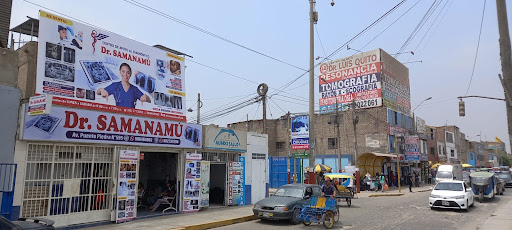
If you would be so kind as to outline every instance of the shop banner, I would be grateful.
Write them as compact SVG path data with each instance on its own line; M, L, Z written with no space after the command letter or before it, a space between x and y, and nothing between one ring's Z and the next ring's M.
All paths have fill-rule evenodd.
M229 187L228 198L228 205L244 205L245 203L245 164L245 157L239 157L239 162L229 162L228 172L229 174L228 183Z
M407 162L414 163L419 163L420 161L419 141L419 140L418 136L405 136L404 140L405 142L405 159Z
M184 58L157 48L149 46L125 37L46 12L40 10L36 83L36 94L51 94L63 99L60 105L85 108L104 111L113 111L126 114L152 117L186 122Z
M210 162L208 161L201 161L201 188L200 203L200 207L207 207L209 206L210 184Z
M228 150L231 151L243 151L243 152L247 151L247 132L238 130L234 130L225 128L221 128L210 126L206 126L204 131L205 135L204 144L206 149Z
M138 173L137 169L138 159L139 152L130 150L120 150L119 159L119 164L117 194L117 208L116 223L124 222L132 220L135 218L135 210L137 205L136 201L137 195L137 179Z
M355 102L355 106L359 108L369 108L382 106L382 99L381 68L380 49L360 53L347 57L327 62L320 65L319 70L320 74L319 79L319 106L321 113L328 113L336 110L336 103L338 103L338 110L342 111L350 109L354 106L353 101Z
M296 116L292 121L291 128L292 126L291 135L291 145L292 150L307 149L309 149L309 117L306 115L302 116Z
M41 95L30 97L28 107L28 115L35 115L48 114L51 112L52 100L52 96L47 94L42 94L44 95Z
M198 160L196 156L202 154L186 154L185 175L185 181L184 179L185 188L184 193L183 212L195 212L199 211L199 205L201 189L201 169L202 165L200 159Z
M47 115L27 116L25 118L23 140L59 141L72 142L137 145L184 148L201 148L202 125L182 123L166 120L161 120L110 113L91 110L86 110L64 107L53 106L51 113Z

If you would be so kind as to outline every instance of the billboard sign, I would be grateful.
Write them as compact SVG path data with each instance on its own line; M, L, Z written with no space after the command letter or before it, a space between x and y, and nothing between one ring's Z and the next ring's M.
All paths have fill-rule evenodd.
M381 76L380 49L370 51L356 54L349 57L331 61L320 65L319 88L319 101L321 113L328 113L336 110L336 101L340 111L350 109L354 100L358 108L368 108L382 106L381 83Z
M162 120L96 111L92 110L85 110L67 107L63 107L53 106L50 114L46 114L35 116L26 116L24 124L23 140L29 140L79 142L86 143L102 143L152 146L186 148L201 148L202 125L190 124L166 120Z
M205 142L204 140L205 149L216 149L221 150L240 151L244 152L247 151L247 132L238 130L234 130L225 128L219 128L211 126L206 126L205 129Z
M184 58L113 33L89 26L55 15L40 10L36 84L36 94L50 94L66 100L61 100L62 105L134 115L181 121L186 121Z
M292 150L307 149L309 149L309 117L306 115L302 116L296 116L292 121L291 128L292 126L291 135L291 146Z
M381 49L382 73L381 77L382 79L382 94L383 102L384 106L407 115L411 115L410 91L409 74L409 70L405 65L401 63L389 54L382 50Z
M52 96L47 94L42 94L44 95L41 95L30 97L28 107L28 115L32 115L49 114L51 110L52 102Z
M405 136L405 159L407 162L414 163L419 163L420 159L419 143L419 139L418 136Z

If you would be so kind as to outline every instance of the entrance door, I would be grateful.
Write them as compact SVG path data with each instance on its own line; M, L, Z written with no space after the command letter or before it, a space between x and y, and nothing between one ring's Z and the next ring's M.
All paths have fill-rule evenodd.
M210 169L210 193L209 197L210 203L210 207L223 205L227 205L226 193L227 195L227 174L226 167L227 167L225 163L221 163L211 162Z
M265 178L267 174L266 169L266 160L264 159L255 159L254 157L250 160L252 160L252 171L251 176L252 174L251 195L251 201L248 201L253 204L260 200L264 199L266 194L266 178ZM298 169L298 171L302 171L299 165Z

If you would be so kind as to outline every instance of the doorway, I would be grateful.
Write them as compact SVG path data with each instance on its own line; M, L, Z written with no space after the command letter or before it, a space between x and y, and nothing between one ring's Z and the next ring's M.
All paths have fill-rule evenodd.
M209 195L210 207L220 206L224 206L225 204L226 184L227 180L226 173L226 163L216 163L212 162L210 167L210 191Z
M178 153L159 152L141 152L141 157L140 161L138 182L139 186L138 192L137 213L137 217L149 216L157 214L160 215L162 211L172 206L172 207L176 208L178 199L177 194L177 175ZM160 203L153 213L150 207L156 204L158 200L163 198L169 201L169 203L166 202ZM165 213L176 213L176 209L170 209L165 211ZM167 182L170 182L170 188L167 187Z

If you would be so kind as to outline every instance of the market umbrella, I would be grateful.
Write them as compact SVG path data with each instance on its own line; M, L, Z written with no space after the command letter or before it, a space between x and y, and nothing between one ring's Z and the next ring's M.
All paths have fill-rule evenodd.
M462 167L466 168L470 168L474 166L470 164L465 163L467 164L462 164Z
M435 169L436 168L440 165L443 165L441 163L437 163L433 165L432 164L431 169Z
M332 171L332 168L328 166L322 164L318 164L314 166L314 172L325 172ZM307 167L306 170L309 171L309 167Z

